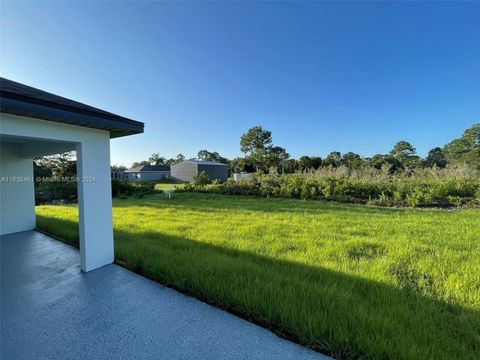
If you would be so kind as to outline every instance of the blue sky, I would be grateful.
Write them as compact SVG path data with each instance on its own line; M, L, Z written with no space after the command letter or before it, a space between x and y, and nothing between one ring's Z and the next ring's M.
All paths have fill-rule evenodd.
M461 135L464 129L480 121L480 2L414 2L259 3L71 2L2 2L0 31L1 72L2 76L95 106L145 123L145 134L112 140L112 164L130 165L133 161L146 159L154 151L171 158L179 153L191 158L201 149L216 151L229 158L240 155L239 138L250 126L259 125L272 131L275 144L286 148L293 157L304 155L325 155L331 151L353 151L366 156L389 151L396 141L409 140L422 156L432 147L444 144Z

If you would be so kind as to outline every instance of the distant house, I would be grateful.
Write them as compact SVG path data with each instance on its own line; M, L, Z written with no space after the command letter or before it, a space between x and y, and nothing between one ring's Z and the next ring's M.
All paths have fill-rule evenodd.
M122 180L131 181L148 181L171 180L171 173L170 166L166 165L142 165L124 171L122 174Z
M178 163L172 164L171 169L171 174L172 180L180 182L193 181L195 176L200 172L205 171L211 181L216 179L224 181L228 178L228 166L224 164L213 161L206 161L194 159L190 159Z

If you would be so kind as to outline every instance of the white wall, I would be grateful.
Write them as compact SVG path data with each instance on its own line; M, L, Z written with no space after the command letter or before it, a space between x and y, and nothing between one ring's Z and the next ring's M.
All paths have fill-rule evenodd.
M0 118L0 134L19 138L27 142L27 148L29 139L33 142L40 140L75 144L77 151L77 174L81 180L89 180L78 182L80 234L80 263L82 270L88 271L113 262L114 257L113 240L110 159L109 142L110 136L108 131L99 130L18 116L1 113ZM2 186L2 214L20 195L20 189L16 190L11 197L3 197L3 183ZM31 216L33 207L31 200L27 203L17 205L22 212L13 217ZM11 169L13 165L6 161L7 167ZM30 162L31 172L33 171Z
M35 228L36 224L35 217L35 201L33 175L33 158L23 157L24 148L22 144L14 144L0 143L0 235L23 231L31 230Z

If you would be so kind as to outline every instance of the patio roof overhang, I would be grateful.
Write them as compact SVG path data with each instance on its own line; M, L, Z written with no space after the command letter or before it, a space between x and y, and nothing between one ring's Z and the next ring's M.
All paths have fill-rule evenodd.
M83 271L89 271L110 263L114 260L110 159L110 138L142 133L144 124L53 94L0 77L0 184L0 235L8 234L35 229L36 225L33 160L35 157L75 150L77 156L76 177L61 179L66 182L76 182L78 198L80 256L80 265Z
M111 138L143 133L144 129L144 123L136 121L117 115L62 97L28 86L4 78L0 78L1 113L5 113L61 123L98 129L109 131Z

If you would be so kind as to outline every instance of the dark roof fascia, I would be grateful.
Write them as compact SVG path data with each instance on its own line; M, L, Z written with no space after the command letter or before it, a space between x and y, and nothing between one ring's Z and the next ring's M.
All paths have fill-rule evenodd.
M110 138L143 133L144 128L144 123L121 117L113 114L97 113L91 111L73 108L59 104L23 96L5 91L0 91L1 112L16 115L20 115L50 121L110 131Z
M164 173L171 172L171 170L135 170L129 169L122 172L131 173Z
M124 172L132 173L147 172L171 172L171 170L170 166L166 165L142 165L129 169L125 170ZM160 169L155 169L155 167L163 167Z
M148 173L162 173L171 172L171 170L139 170L141 171L137 171L135 172Z

